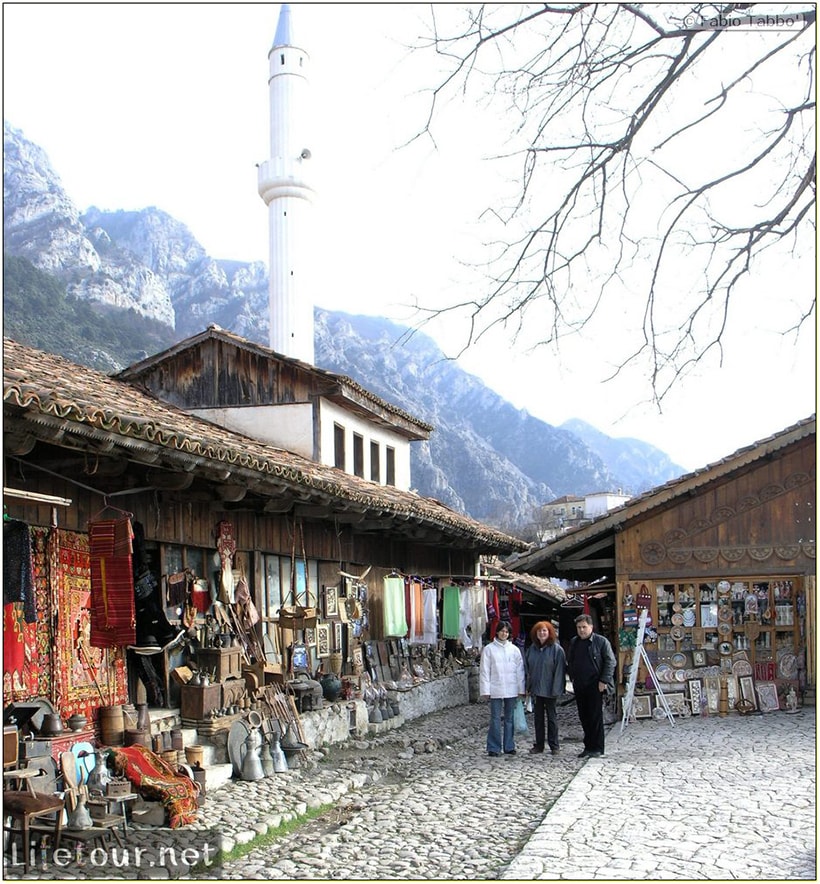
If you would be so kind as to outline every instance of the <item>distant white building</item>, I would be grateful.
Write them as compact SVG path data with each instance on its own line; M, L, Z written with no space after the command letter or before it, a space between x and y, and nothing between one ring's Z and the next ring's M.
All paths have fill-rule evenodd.
M624 494L620 489L616 491L605 491L589 493L583 496L565 495L549 502L542 507L537 532L539 542L545 543L572 529L586 524L592 520L620 506L630 499L630 495Z
M586 494L584 497L584 515L586 520L592 520L624 504L631 496L623 493L620 489L616 492L608 491L603 491Z

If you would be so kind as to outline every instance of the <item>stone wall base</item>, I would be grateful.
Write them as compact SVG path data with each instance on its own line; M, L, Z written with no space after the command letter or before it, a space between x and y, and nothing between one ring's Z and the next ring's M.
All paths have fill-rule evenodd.
M399 714L381 723L371 723L368 719L368 708L363 700L339 701L326 705L320 710L300 714L303 737L312 750L353 739L382 734L399 727L406 722L433 712L469 703L468 675L467 670L461 670L451 675L415 685L406 690L388 692L389 698L397 697L399 704Z

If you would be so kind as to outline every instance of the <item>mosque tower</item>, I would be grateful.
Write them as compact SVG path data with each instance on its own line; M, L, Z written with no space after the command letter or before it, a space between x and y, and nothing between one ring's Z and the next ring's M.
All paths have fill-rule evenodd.
M309 56L293 39L290 5L282 4L275 36L269 55L270 159L260 164L258 172L258 189L269 210L269 282L270 346L275 352L314 364L314 296L310 268L315 255L315 243L311 241L311 216L314 191L310 184L311 156L308 124L311 119L308 78Z

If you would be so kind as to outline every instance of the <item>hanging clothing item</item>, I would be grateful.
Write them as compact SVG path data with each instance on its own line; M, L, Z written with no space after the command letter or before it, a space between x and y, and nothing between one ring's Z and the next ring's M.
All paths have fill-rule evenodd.
M136 642L136 620L132 553L134 534L129 516L123 518L89 522L89 550L91 574L91 620L90 643L92 647L102 648L132 645Z
M233 556L236 551L236 545L233 535L232 524L226 520L222 520L217 525L217 549L221 564L220 579L218 597L219 601L225 604L232 604L234 600Z
M472 612L470 608L470 603L469 590L465 587L461 587L459 593L459 639L465 649L472 648L473 644L471 631L472 617Z
M493 587L489 592L490 599L487 606L487 615L490 626L490 633L489 635L490 641L494 641L497 626L501 618L499 614L500 608L499 596L497 588Z
M485 587L473 585L463 588L461 595L460 618L462 644L466 649L482 647L482 639L487 626L487 595Z
M384 633L385 637L394 636L406 636L408 629L405 614L405 582L402 577L388 576L383 579L383 595Z
M437 594L436 588L425 588L422 593L423 599L423 628L422 635L417 639L417 643L433 645L437 643L438 637Z
M31 539L28 525L21 521L12 519L4 521L3 585L4 591L3 604L21 603L25 622L32 623L36 621L35 589L32 560Z
M410 642L420 642L424 633L423 587L420 581L415 580L411 580L408 587L409 613L409 638Z
M442 637L446 639L458 639L460 636L460 591L458 586L452 585L443 587L442 626Z

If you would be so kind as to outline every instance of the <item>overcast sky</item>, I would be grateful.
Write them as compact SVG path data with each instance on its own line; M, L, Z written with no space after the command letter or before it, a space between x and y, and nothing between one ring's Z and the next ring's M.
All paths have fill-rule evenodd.
M42 4L8 3L3 7L4 118L45 150L77 208L136 209L154 205L186 224L212 257L268 263L267 211L256 189L256 164L269 156L267 56L276 28L279 4ZM485 159L500 143L506 128L469 106L450 106L437 131L437 145L424 138L402 147L425 123L428 88L436 84L435 57L409 50L427 31L427 5L293 4L294 32L310 55L316 131L312 152L320 198L316 211L316 246L324 276L315 302L322 308L383 316L411 325L416 319L410 304L443 305L472 280L462 263L480 253L479 216L492 193L505 187L500 168ZM713 359L670 396L661 415L649 403L648 382L633 371L608 384L619 330L616 312L564 346L560 352L521 352L499 333L460 358L460 364L517 406L554 425L578 416L609 435L636 437L658 446L686 469L696 469L810 415L815 409L815 343L812 335L782 339L777 301L814 285L813 269L779 265L760 277L733 319L722 368ZM458 352L459 330L444 322L426 329L449 356Z

